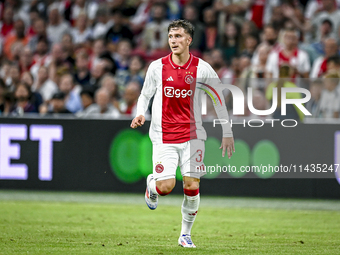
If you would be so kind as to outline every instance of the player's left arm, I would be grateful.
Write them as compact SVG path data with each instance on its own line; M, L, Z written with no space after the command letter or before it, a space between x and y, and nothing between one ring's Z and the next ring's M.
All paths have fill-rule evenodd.
M156 84L154 78L153 78L155 66L155 62L152 62L149 67L147 72L142 90L137 102L136 116L132 121L130 127L135 129L136 128L141 126L144 125L145 121L145 114L149 105L150 100L153 95L155 94L156 90Z
M214 108L219 119L228 120L227 124L222 124L223 135L221 144L220 149L222 149L222 156L224 158L226 151L229 159L235 151L234 143L233 134L229 120L229 116L225 102L223 93L223 86L218 76L209 64L206 71L205 80L207 85L211 86L210 90L213 97L214 104Z

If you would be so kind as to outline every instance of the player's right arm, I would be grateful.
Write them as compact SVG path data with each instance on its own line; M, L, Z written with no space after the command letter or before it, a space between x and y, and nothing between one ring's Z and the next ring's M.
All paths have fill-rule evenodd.
M130 127L132 128L136 128L143 125L145 122L145 114L148 108L150 100L155 93L156 91L156 85L153 73L154 73L155 67L155 62L152 62L149 67L147 71L146 76L141 93L138 100L137 105L137 111L136 116L132 121Z

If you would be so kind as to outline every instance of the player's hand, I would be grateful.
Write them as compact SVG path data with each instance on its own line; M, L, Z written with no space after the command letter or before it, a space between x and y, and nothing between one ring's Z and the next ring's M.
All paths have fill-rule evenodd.
M130 127L135 129L136 128L142 126L145 122L145 117L142 115L139 116L134 118L131 123Z
M228 158L230 159L232 155L233 152L235 152L234 141L233 137L223 137L222 140L221 147L218 149L222 149L222 157L224 157L227 150Z

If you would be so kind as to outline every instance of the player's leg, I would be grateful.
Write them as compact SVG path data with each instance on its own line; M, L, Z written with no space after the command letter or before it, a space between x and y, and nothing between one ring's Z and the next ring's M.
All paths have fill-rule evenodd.
M176 182L174 178L167 179L163 180L158 180L157 182L155 178L154 179L154 174L150 174L147 179L147 187L145 195L145 199L147 204L149 208L153 210L157 208L158 200L158 195L162 196L166 196L167 195L171 192L174 187Z
M178 241L179 245L191 248L196 247L193 243L191 239L191 230L195 220L198 210L200 202L199 186L200 178L203 174L199 169L203 165L204 147L204 141L198 140L192 140L188 145L189 148L185 148L181 154L182 158L182 162L185 161L181 167L181 171L183 176L183 181L184 197L182 205L182 224L181 233L180 237Z
M158 144L153 146L153 174L150 174L147 179L147 188L145 194L145 200L149 208L153 210L157 208L158 200L158 195L164 196L170 193L174 187L176 182L175 179L176 171L179 157L178 152L176 145L170 144Z
M199 206L200 201L199 186L199 179L191 177L185 176L184 175L183 180L184 197L181 210L182 214L182 223L181 232L179 240L179 245L192 248L197 247L193 243L191 239L191 230L194 223Z

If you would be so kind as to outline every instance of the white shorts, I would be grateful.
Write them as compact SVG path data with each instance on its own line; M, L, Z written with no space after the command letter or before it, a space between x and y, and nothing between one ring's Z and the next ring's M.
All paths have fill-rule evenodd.
M182 176L193 177L198 179L206 173L203 161L204 160L205 146L204 141L196 139L184 143L174 144L157 144L153 145L153 175L156 181L159 180L164 180L174 178L176 177L176 170L179 165Z

